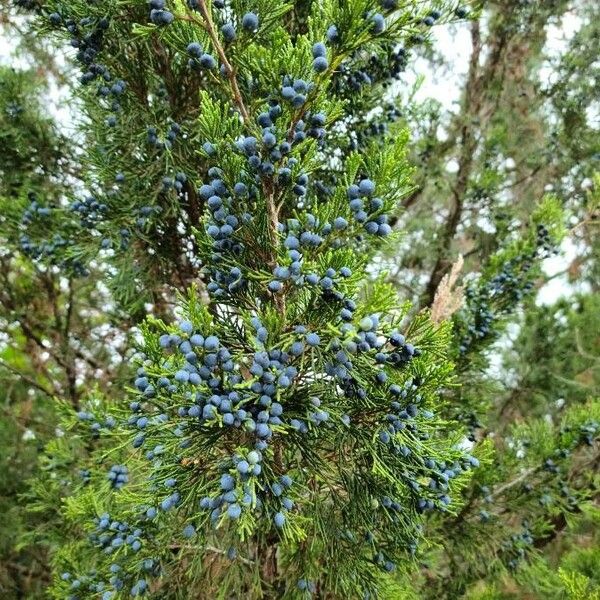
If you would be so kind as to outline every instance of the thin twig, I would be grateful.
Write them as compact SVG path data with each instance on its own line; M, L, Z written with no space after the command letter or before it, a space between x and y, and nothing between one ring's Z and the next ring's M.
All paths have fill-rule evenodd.
M218 38L212 17L206 4L205 0L198 0L198 8L203 17L204 22L199 21L191 15L186 19L200 24L207 32L223 66L228 77L232 90L235 102L239 109L245 123L250 122L250 117L245 105L238 85L235 71L225 54L224 50Z
M44 386L33 379L8 363L1 359L0 360L0 365L19 377L22 380L31 386L34 387L48 396L52 398L54 394Z
M196 552L200 549L198 547L190 545L175 544L171 544L168 548L175 550L190 550ZM226 556L229 555L227 551L215 547L213 546L207 545L203 547L206 551ZM239 560L241 562L246 564L253 565L254 561L240 556L236 556L235 560Z
M536 473L542 467L537 466L524 470L519 476L496 489L489 496L492 500L501 495L508 490L512 488L521 483L530 476Z

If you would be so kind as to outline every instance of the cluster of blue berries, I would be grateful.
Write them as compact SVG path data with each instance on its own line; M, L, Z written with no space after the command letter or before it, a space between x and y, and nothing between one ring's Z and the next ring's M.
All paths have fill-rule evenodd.
M213 526L217 526L223 518L235 521L240 518L244 510L252 510L261 511L263 507L263 501L252 483L252 479L261 474L261 466L262 456L259 450L251 450L244 458L238 455L233 457L233 473L227 472L222 474L219 482L220 490L216 496L206 496L199 501L200 510L211 510L210 518ZM263 493L269 497L271 503L278 498L281 509L274 512L273 519L275 526L281 528L285 522L285 513L294 507L294 502L283 493L292 485L293 481L288 475L282 475L277 482L271 484L268 490Z
M230 459L221 460L213 472L216 476L213 490L199 501L201 510L208 512L214 527L244 519L245 512L256 512L269 518L275 529L284 528L295 505L290 493L292 478L279 472L275 477L263 463L263 456L279 427L305 434L332 420L329 411L321 405L321 399L313 394L301 402L291 395L281 395L295 386L298 373L295 363L307 352L333 352L337 366L345 368L343 394L352 387L358 395L352 375L351 357L361 352L373 352L376 381L387 386L393 398L387 421L394 431L409 427L417 440L426 438L416 430L416 416L431 417L423 407L417 378L402 385L388 385L383 365L402 366L418 355L419 351L396 330L381 336L378 315L364 316L354 325L355 305L349 298L344 304L344 340L326 339L303 324L295 327L283 344L283 349L268 347L269 332L256 316L251 320L257 349L247 358L236 359L226 347L223 339L200 330L190 321L180 322L178 332L160 335L159 344L163 349L163 358L151 368L140 368L134 384L142 398L132 403L127 425L138 433L134 445L140 446L150 439L174 435L181 439L180 448L187 448L199 431L210 431L222 436L237 429L249 434L253 447L246 450L237 449ZM414 495L410 503L411 510L422 512L436 509L443 510L450 504L449 481L478 463L475 458L467 457L447 463L430 460L424 463L407 446L381 439L407 463L402 478ZM183 505L178 480L172 477L158 483L156 489L166 489L167 493L157 505L146 509L145 518L152 521L160 511L169 511ZM379 501L387 519L402 519L403 501L385 496ZM155 443L154 448L145 453L149 460L157 459L164 468L164 446ZM380 549L383 559L374 561L387 571L395 568L393 560ZM190 539L196 535L196 523L187 521L182 536ZM275 275L285 281L288 273L278 270ZM429 487L423 487L422 480L429 475ZM351 418L344 414L341 421L348 424ZM169 409L164 396L172 398ZM233 549L227 556L236 557Z
M83 600L92 595L101 594L100 598L103 600L112 600L114 596L113 592L107 588L108 586L99 578L98 574L95 570L85 575L79 576L75 576L66 570L61 575L61 581L68 585L69 595L65 597L69 600Z
M224 257L228 254L238 257L243 253L244 245L234 239L234 234L240 223L240 218L233 213L234 202L239 203L248 198L249 188L242 182L236 182L232 195L220 177L222 173L219 168L213 167L208 172L211 182L203 185L198 189L198 196L205 201L211 217L206 226L206 232L212 240L213 253L212 257L211 280L207 287L208 291L217 297L224 295L226 291L233 292L244 286L241 269L232 266L229 272L223 272L219 265ZM244 211L241 215L241 221L247 223L252 220L251 215Z
M533 549L534 539L528 522L524 521L522 525L521 531L511 535L509 539L504 541L502 546L506 562L509 569L513 571L517 569L519 565L525 558L528 552Z
M353 93L361 90L365 86L370 86L376 83L384 87L388 87L403 74L408 63L409 54L406 48L388 43L384 44L386 52L371 55L366 61L361 53L340 65L334 74L332 82L336 95L346 97L351 104L360 101L360 97Z
M380 432L379 437L382 442L388 444L393 442L393 436L397 433L405 429L416 429L411 420L416 418L420 412L419 405L422 399L419 393L417 393L418 387L411 378L402 386L393 383L389 388L390 395L395 398L390 405L391 411L386 415L385 419L388 424L387 427Z
M49 22L55 27L64 26L72 36L71 45L77 49L77 59L81 64L83 71L80 80L83 85L87 85L98 79L99 81L97 92L98 97L110 100L108 107L114 114L110 114L105 121L107 127L115 127L118 121L117 116L121 109L120 98L126 90L127 83L120 79L114 79L114 74L104 65L97 60L102 49L104 37L110 25L108 17L97 18L85 17L78 21L68 18L64 18L60 13L51 13L48 17ZM151 0L155 3L160 4L160 0Z
M109 513L104 513L100 517L94 518L94 522L96 526L95 530L89 534L89 539L91 543L103 549L106 554L110 554L117 551L120 547L129 547L133 552L137 552L141 549L143 541L143 530L138 527L134 527L127 523L112 519Z
M329 347L335 352L332 361L328 362L325 367L327 374L337 378L341 381L347 395L363 397L367 394L363 389L355 389L351 372L353 368L352 355L376 350L375 359L376 364L381 366L388 365L393 367L400 368L415 357L420 355L420 350L409 343L405 339L399 332L395 331L386 339L378 335L379 318L376 314L365 317L358 323L358 331L353 324L349 322L344 323L341 328L342 332L347 336L345 341L333 340ZM340 314L343 321L348 321L352 319L355 308L353 301L347 300ZM388 376L384 368L375 369L375 379L377 383L383 384L387 382ZM395 393L397 387L391 386L391 393Z
M232 193L220 178L222 172L216 167L211 167L208 173L213 179L198 190L199 197L206 201L211 218L205 230L213 242L213 262L218 265L228 253L238 262L244 248L243 244L232 239L236 228L240 225L252 222L252 215L241 207L255 196L254 188L240 181L235 184ZM291 279L300 284L305 280L299 281L300 271L301 248L317 248L323 241L322 236L330 234L333 230L331 224L325 224L321 227L317 219L308 213L303 232L299 221L294 219L289 220L287 225L278 224L279 233L288 233L283 245L287 248L291 263L289 266L278 265L273 272L275 278L269 285L269 289L274 292L281 291L284 280ZM209 292L217 296L243 288L245 282L239 267L233 266L224 271L220 268L213 268L211 273L212 279L208 286ZM257 154L257 139L248 137L240 141L238 146L249 158L263 173L266 169L270 174L274 170L272 162L267 162L268 170ZM296 177L292 190L298 197L307 193L308 176L301 174ZM283 167L277 171L277 181L284 185L292 179L290 167ZM313 123L324 124L324 116L314 114L311 118ZM315 275L306 278L307 282L317 284L320 279ZM268 123L269 114L265 113L258 118L264 124ZM289 151L289 144L283 142L277 150ZM333 287L327 285L328 279L323 278L323 287ZM314 135L321 135L321 131L316 131ZM232 214L235 210L238 214Z
M306 282L311 285L319 285L324 289L331 289L333 285L333 279L337 274L335 270L331 269L323 276L313 273L309 273L303 276L302 269L302 253L319 247L324 241L323 236L331 233L332 227L328 224L321 225L319 220L309 213L305 213L305 224L296 219L289 219L287 225L279 224L279 230L280 234L287 233L284 243L290 263L289 265L277 265L273 270L274 279L269 284L269 290L273 292L281 291L285 282L289 280L300 286Z
M187 181L187 175L182 172L177 172L174 178L167 176L163 177L162 182L162 189L166 192L174 188L179 194L184 190L184 185Z
M440 11L436 10L432 10L427 16L422 19L422 23L428 27L432 27L441 16L441 15Z
M277 349L256 351L247 369L253 379L241 387L242 380L229 354L215 336L204 336L196 331L190 322L184 321L180 326L181 334L164 334L160 339L160 344L175 356L182 353L185 358L185 366L176 371L172 379L164 376L152 384L144 369L139 370L134 384L147 400L161 393L182 393L191 403L176 409L177 418L185 420L178 428L180 437L194 432L199 427L215 423L221 426L243 429L255 435L255 448L244 454L236 453L232 458L230 467L221 473L219 494L207 496L200 501L200 509L211 511L211 522L217 527L223 518L237 521L245 509L262 510L264 499L257 495L252 479L262 474L262 454L273 434L273 427L283 425L283 406L274 399L277 392L289 388L297 374L297 369L288 363L302 352L293 343L289 353ZM286 513L294 508L294 501L283 492L293 484L289 475L281 475L278 481L270 484L265 492L269 499L269 511L276 527L282 528L286 521ZM141 402L132 402L132 414L128 421L129 426L143 430L134 443L137 447L143 443L154 418L145 417ZM160 510L167 511L179 505L181 498L175 479L168 479L163 483L170 493L160 504ZM319 335L298 327L297 332L308 346L315 347L320 343ZM258 319L252 319L257 343L263 345L267 340L269 334ZM195 526L191 523L184 528L183 537L195 536ZM146 517L153 520L159 509L151 507L146 511ZM163 452L158 446L146 454L149 459ZM158 415L164 423L167 415ZM160 435L160 427L155 431ZM182 447L186 446L184 438Z
M181 131L181 126L175 122L171 122L167 131L164 137L159 137L156 127L151 126L147 128L147 140L149 144L159 149L171 149L174 143Z
M321 400L317 397L309 397L310 409L308 413L308 421L315 426L318 426L329 421L330 417L330 413L328 411L321 408ZM304 422L296 420L296 422L291 422L290 425L302 433L308 433L308 428Z
M349 91L355 92L360 90L363 86L372 84L373 82L371 75L364 69L357 69L351 64L342 63L338 69L334 78L334 82L333 86L337 96L346 93Z
M346 73L345 83L349 85L350 89L358 90L362 85L376 83L380 84L384 87L388 87L405 72L409 56L408 51L403 47L394 47L393 45L385 55L378 54L372 55L369 59L367 64L361 69L354 71L350 67Z
M188 65L192 70L204 70L202 69L210 70L215 69L218 65L217 61L211 54L204 52L201 44L197 42L193 42L187 45L186 50L189 56Z
M94 228L98 222L105 218L108 211L108 205L98 200L93 196L88 196L81 200L76 200L72 202L69 208L73 212L79 217L81 226L88 229Z
M564 499L566 511L579 511L579 500L566 481L562 480L560 476L562 470L559 462L569 457L576 448L583 444L588 445L594 444L598 436L599 426L597 422L591 420L576 427L568 426L561 428L560 435L567 435L567 442L559 440L559 447L555 449L553 455L542 460L540 467L540 472L549 474L544 488L536 494L539 505L544 508L552 506L556 501L556 492ZM524 520L522 530L512 535L502 543L504 559L511 570L515 570L526 555L534 540L528 524ZM493 494L489 486L480 486L478 492L485 503L491 504L494 500ZM536 482L532 479L521 484L520 493L530 494L536 491ZM487 523L492 520L492 515L484 509L479 512L480 522ZM581 434L577 437L573 438L574 431ZM557 486L549 485L556 479ZM527 445L527 439L523 443Z
M290 419L285 418L284 405L275 398L276 394L291 388L298 373L293 363L308 351L326 346L320 335L301 325L296 327L285 351L277 349L259 350L253 354L250 364L238 364L217 337L200 334L189 321L180 323L180 333L161 335L159 343L168 353L164 368L172 372L171 376L150 376L141 368L134 384L145 400L165 394L186 398L187 402L174 408L176 415L147 416L141 402L132 402L128 426L140 431L133 445L140 446L150 434L160 435L165 423L174 417L178 419L177 428L169 430L182 438L181 447L186 447L192 434L200 428L215 425L224 432L228 427L241 429L254 434L255 448L248 453L233 455L231 466L221 473L219 494L205 497L201 502L201 509L211 511L212 522L217 526L225 519L238 520L246 509L264 509L268 497L268 510L276 527L284 527L287 513L295 505L285 492L289 480L282 475L279 482L269 484L261 497L251 481L262 473L262 455L274 433L274 428L287 425L302 434L330 420L329 412L323 408L319 397L311 396L298 415L298 405L292 404ZM392 362L402 362L419 353L398 332L392 332L386 340L377 335L378 317L374 315L361 319L354 340L349 341L345 347L348 352L343 359L348 369L349 356L354 352L376 350L383 355L399 355ZM154 518L159 510L167 511L179 505L181 497L174 479L163 482L170 492L157 508L148 508L147 517ZM404 402L402 410L407 410L406 421L417 415L416 406L420 401L417 394L409 403L407 398L413 391L411 383L395 395ZM255 317L252 321L258 345L265 345L268 340L268 331ZM150 460L161 454L162 449L158 446L146 454ZM190 523L183 532L185 536L194 536L195 526ZM241 367L252 377L244 381L239 373ZM443 467L445 474L439 477L449 477L450 470ZM156 429L152 428L153 423L161 424ZM424 504L423 510L430 509L429 504ZM274 508L276 498L281 504Z
M160 573L160 564L156 559L146 558L141 561L138 566L138 573L133 575L126 572L118 562L113 562L109 567L110 575L107 582L103 581L96 570L91 571L86 575L76 577L69 572L62 572L61 580L69 584L70 595L68 600L84 600L92 594L100 594L101 600L116 600L117 595L127 590L132 597L144 596L149 590L149 584L148 577L157 577Z
M161 377L153 385L142 367L134 384L145 398L152 398L158 393L172 394L184 390L191 404L177 408L177 416L187 420L186 429L193 430L200 426L219 423L226 427L243 428L246 432L254 433L257 439L257 448L264 449L267 441L272 435L272 427L282 424L283 407L273 399L279 390L289 388L298 370L290 363L294 356L279 350L259 351L254 354L249 370L255 379L247 389L240 389L242 379L238 372L240 365L236 365L230 353L220 342L216 336L205 336L195 332L190 322L182 322L181 327L183 336L175 334L164 334L160 339L161 346L169 351L173 359L171 368L176 369L172 378ZM144 442L146 429L153 424L166 422L167 414L150 417L144 416L140 402L132 402L132 414L128 421L128 425L142 431L136 438L134 444L140 447ZM260 323L256 321L257 341L266 340L266 332Z
M38 199L35 193L29 192L28 197L29 203L22 213L21 222L21 228L26 230L19 235L19 245L24 254L35 259L49 259L52 264L57 264L62 267L68 267L75 276L85 276L87 271L79 260L70 259L67 263L58 256L57 251L68 246L68 241L58 233L53 234L52 239L47 239L48 227L47 222L53 214L53 209L49 206L43 205ZM35 242L34 238L40 240Z
M19 237L19 244L22 250L26 255L36 259L47 258L55 258L56 250L67 246L68 242L60 234L56 233L51 240L42 240L38 242L34 241L28 233L22 232ZM52 208L41 204L34 193L28 193L29 204L22 214L21 223L22 227L31 232L32 225L42 225L45 234L46 227L45 223L52 214Z
M51 264L55 264L61 268L68 271L75 277L85 277L89 274L89 270L84 262L77 258L70 257L66 259L62 257L57 251L70 245L68 241L58 233L54 233L51 240L43 240L39 242L34 241L28 234L22 233L19 237L19 245L24 254L34 259L49 259Z
M175 488L177 484L177 480L173 478L169 478L164 483L164 487L167 489L168 493L160 502L160 509L164 512L168 512L181 504L181 492ZM149 519L153 519L156 514L156 508L151 507L146 510L146 517Z
M107 478L110 483L112 488L117 489L121 489L129 480L128 473L129 471L125 465L113 465L110 469Z
M97 77L101 77L106 81L110 81L111 77L107 69L102 65L94 62L101 49L104 35L108 28L110 23L108 18L95 19L91 17L84 17L77 22L69 18L65 19L57 12L49 14L48 18L49 22L56 27L63 25L72 36L71 45L77 49L77 58L84 67L90 69L82 75L82 82L86 84Z
M247 282L239 266L240 258L245 249L244 244L236 239L236 230L243 225L249 224L254 220L248 206L256 197L255 185L239 181L235 183L232 190L224 183L222 171L217 166L209 168L208 175L212 180L198 189L198 195L205 202L211 217L206 226L206 232L212 241L211 263L207 268L211 278L207 288L210 294L220 298L245 288ZM346 266L338 272L330 269L327 274L302 273L301 261L303 252L317 248L324 242L324 237L334 233L331 243L334 248L341 247L344 243L343 236L336 235L349 227L348 221L343 217L336 218L333 224L322 223L308 212L302 225L297 219L289 219L286 224L278 223L278 233L286 235L283 244L288 252L290 264L273 266L273 278L268 284L269 291L276 293L281 291L288 279L297 285L320 285L323 290L334 290L334 276L349 277L352 273ZM281 161L292 150L288 141L278 142L274 122L281 113L279 104L272 104L269 110L260 114L256 120L263 129L262 140L249 136L236 141L236 148L246 156L251 170L256 170L259 176L275 177L275 181L282 186L290 185L294 194L300 199L307 195L308 175L301 173L294 177L291 172L298 162L293 158L287 160L284 166L276 168L275 161ZM384 201L373 196L376 185L369 179L364 179L349 189L350 207L354 212L355 219L361 223L366 233L384 237L392 231L383 212ZM325 115L321 113L305 115L312 126L307 131L304 120L296 123L292 144L303 139L306 134L321 140L324 136ZM205 142L204 150L210 157L217 152L211 142Z
M405 69L407 62L407 56L405 48L397 48L394 43L385 41L384 46L387 52L379 52L368 57L366 63L362 52L354 54L337 69L333 82L336 93L345 97L350 92L359 91L364 85L371 85L376 82L388 87ZM381 34L385 29L385 17L377 12L366 16L370 21L372 33ZM437 10L433 10L420 21L424 27L431 27L440 19L441 13ZM335 26L330 27L327 37L330 42L335 43L339 40L339 32ZM382 1L382 7L387 10L392 10L398 7L397 0ZM425 36L420 33L415 33L411 38L411 44L416 45L420 44L425 40ZM466 9L460 8L456 12L459 17L465 17L467 13ZM363 65L359 69L358 65Z
M98 89L98 96L105 98L114 98L111 104L111 108L117 113L120 109L120 104L117 99L124 94L127 86L126 81L119 79L110 85L101 85ZM86 72L82 77L83 83L89 83L91 79Z
M428 486L429 492L436 494L437 506L433 498L418 497L416 508L418 512L423 512L433 510L437 508L443 510L451 503L451 499L447 493L449 489L449 481L453 479L461 474L479 466L479 462L477 458L466 454L461 460L448 465L445 462L437 463L431 459L425 460L425 466L432 471Z
M255 33L258 31L260 24L259 16L253 12L246 12L241 18L240 23L242 28L246 33L251 34ZM227 21L222 25L221 30L224 40L228 43L233 42L237 36L237 31L235 25L231 21ZM188 7L194 10L199 10L198 0L187 0ZM219 9L225 9L225 2L222 0L216 0L212 3L214 8ZM229 17L232 15L226 15Z
M312 65L314 70L318 73L322 73L326 71L329 67L329 63L327 59L327 50L325 44L321 42L317 42L312 46L313 63Z
M348 221L342 217L337 217L332 223L321 223L319 219L310 213L305 213L303 224L297 219L289 219L287 225L279 224L279 234L286 234L283 245L286 249L290 263L289 265L278 265L274 268L272 273L274 277L269 284L269 290L275 293L281 291L288 280L299 286L306 284L320 287L326 296L339 300L344 300L344 295L334 289L337 281L351 277L353 271L348 267L342 267L338 270L331 268L326 269L323 274L312 272L305 273L302 264L303 254L311 250L316 249L323 245L329 235L334 237L330 242L333 248L343 247L344 240L336 234L345 230L349 227ZM386 229L377 224L379 235L385 235Z
M377 540L372 531L368 530L364 536L365 541L371 546L373 551L372 562L381 569L388 573L395 571L397 566L395 561L389 556L389 547L377 547ZM385 496L378 504L387 511L387 518L391 518L395 523L399 519L399 515L403 510L400 504ZM415 556L418 544L418 540L409 538L407 549L410 554ZM352 533L348 531L344 535L350 542L357 543ZM368 592L363 596L366 598L372 598Z
M98 417L92 412L88 410L81 410L77 412L78 420L89 425L89 430L94 438L98 438L103 428L106 429L113 429L117 423L116 419L110 415L103 419Z
M358 185L354 184L349 187L347 191L350 208L356 221L362 224L367 233L384 237L388 236L392 230L389 224L387 215L380 213L384 207L384 202L381 198L373 197L375 192L376 186L370 179L362 179Z
M247 136L240 139L235 143L235 148L247 157L249 169L262 177L274 177L278 183L283 187L293 183L292 170L297 166L298 162L296 158L288 158L293 146L305 140L307 135L317 138L323 137L324 133L322 126L325 122L325 116L321 113L311 114L307 112L306 117L309 121L307 130L307 124L304 120L300 119L295 122L291 142L288 137L289 124L285 124L279 131L275 124L283 112L281 105L274 99L270 103L267 109L260 113L256 120L261 129L260 140L253 136ZM306 91L308 84L302 80L294 80L294 88L289 86L283 88L291 98L295 88ZM296 186L306 186L308 180L304 174L305 182L295 181L296 185L292 188L297 197L306 194L306 189L301 190ZM278 168L276 163L281 163Z
M43 220L45 218L50 216L52 211L51 207L41 205L34 194L29 195L30 204L24 211L20 223L26 226L39 219Z
M294 109L299 109L304 105L307 99L307 94L314 89L314 84L301 79L294 79L288 76L285 76L281 88L281 95L284 100L290 102Z
M164 26L172 24L175 18L174 14L166 9L166 0L150 0L150 20L155 24L159 26ZM254 33L258 30L260 22L258 15L253 12L246 12L241 19L241 26L247 32ZM229 23L222 30L224 36L227 41L233 41L235 38L235 28L233 24ZM197 0L187 0L188 7L193 10L199 10L199 5ZM217 0L213 2L213 6L218 9L226 8L223 0Z
M366 146L370 143L384 143L389 128L389 124L395 122L402 117L402 112L392 103L384 105L384 109L381 115L362 119L356 125L351 136L348 137L348 150L354 151Z
M170 25L174 20L174 14L166 9L166 0L150 0L149 4L150 6L150 20L155 24L159 26L163 26Z
M500 272L495 275L488 281L481 285L467 287L465 294L468 311L471 317L460 343L459 350L461 354L465 354L475 343L486 338L492 331L493 324L497 317L508 310L533 290L534 284L529 275L536 262L551 255L555 250L549 231L544 225L538 224L536 234L536 244L533 250L505 261Z

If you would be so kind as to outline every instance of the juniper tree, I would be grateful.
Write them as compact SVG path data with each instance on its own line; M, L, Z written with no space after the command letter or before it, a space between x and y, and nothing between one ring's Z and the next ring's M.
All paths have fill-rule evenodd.
M588 56L595 53L584 40L597 40L593 7L584 2L558 3L540 7L518 2L509 16L492 3L489 8L490 25L487 31L476 32L471 65L464 86L461 112L449 120L440 112L427 127L432 131L448 122L452 137L446 141L436 141L435 136L419 135L415 150L430 147L422 156L431 171L440 172L448 157L460 154L463 141L453 133L460 124L475 118L481 125L478 152L455 177L464 178L467 188L455 237L432 254L442 264L452 247L467 249L464 270L470 279L465 310L470 319L484 321L492 317L485 311L478 317L472 310L480 303L472 300L482 286L489 295L489 280L495 278L513 280L514 273L506 273L507 246L515 246L514 237L536 239L535 222L530 215L540 210L540 200L549 189L567 211L569 225L564 221L562 233L572 245L576 243L578 255L568 269L577 273L579 282L594 280L596 241L595 237L596 191L590 194L597 158L594 120L585 116L595 96L587 81L574 80L573 64L593 75L596 65ZM533 305L534 291L544 284L545 276L535 269L536 260L532 260L533 273L525 286L518 284L504 301L499 320L493 317L477 334L483 349L499 336L508 322L521 322L520 311L533 321L541 314ZM547 19L559 19L572 10L578 11L582 25L559 57L550 55L544 43L548 35ZM411 219L405 221L409 227L428 228L422 208L439 205L441 198L425 183L410 199ZM489 119L482 119L465 98L474 81L481 99L476 108L493 103L498 108ZM468 378L476 376L474 369L486 364L489 358L476 351L462 363ZM415 262L412 252L398 263L406 267L403 272L422 272L423 263ZM559 142L568 130L577 142L573 144ZM485 403L476 413L485 419L491 405ZM548 84L542 69L551 69L553 83ZM483 52L489 61L480 66L478 57ZM537 361L544 364L544 355L538 347ZM545 255L558 251L545 244ZM503 393L490 400L501 405ZM463 317L459 313L454 320L463 327ZM483 224L477 222L475 215L485 215ZM470 404L461 397L463 410ZM517 386L526 395L528 386ZM422 121L413 120L414 126L422 126ZM550 237L556 243L558 230ZM461 392L467 392L469 386L461 386ZM555 148L549 157L547 147ZM509 165L514 156L514 169ZM425 249L413 253L425 254ZM520 85L513 85L516 77Z
M585 563L597 561L594 521L597 517L597 482L591 472L597 470L597 399L598 391L595 313L596 295L581 293L566 301L561 300L549 306L528 306L513 344L505 348L501 386L489 374L483 377L492 390L478 411L484 428L473 439L494 440L494 460L488 469L482 469L466 493L467 500L453 526L452 546L446 546L447 555L435 563L438 569L451 560L454 567L450 576L442 576L440 583L452 595L473 593L475 580L485 580L489 593L509 571L512 584L535 597L586 597L597 592L597 580ZM551 567L564 554L569 571L552 572ZM584 253L594 255L598 237L591 231L587 237L590 245ZM472 557L487 554L491 560L456 561L456 556ZM590 541L591 551L578 553L573 549ZM485 532L486 544L481 544L482 523L494 525ZM443 523L440 533L441 539L448 539L447 523ZM596 189L590 195L588 207L596 206ZM583 272L593 272L593 261L588 260ZM577 578L580 591L574 590L570 577ZM526 540L519 529L523 524L528 531Z
M81 95L89 121L86 183L95 194L70 205L84 231L65 255L84 261L100 248L115 268L115 291L137 266L140 278L156 272L163 282L184 287L202 271L209 300L201 304L196 287L182 297L179 323L170 325L152 319L144 326L137 373L128 411L118 404L104 408L94 397L78 413L77 435L99 438L89 476L68 503L68 512L86 532L85 540L64 546L56 560L65 573L56 580L55 595L140 593L180 596L184 564L190 582L202 581L208 595L285 596L378 594L380 575L417 550L420 514L428 510L452 511L452 495L476 461L459 448L460 432L452 432L439 417L439 389L448 379L447 328L435 328L424 314L400 330L405 310L384 281L363 285L367 264L391 232L387 215L407 189L406 136L399 133L385 148L367 147L349 154L320 182L329 129L344 116L343 95L332 92L333 72L361 52L374 52L394 40L411 37L444 15L434 8L363 2L311 5L305 34L285 29L288 4L174 4L136 2L102 5L48 3L41 11L49 27L68 32L83 68ZM164 274L174 261L178 280ZM423 488L423 477L439 483Z
M556 428L537 420L501 433L513 451L482 443L475 452L485 464L470 484L468 471L480 462L465 451L465 436L479 439L481 428L471 419L485 416L495 398L477 394L488 350L540 277L540 261L556 248L565 230L558 198L531 198L532 215L512 223L479 255L486 263L466 291L467 301L450 323L438 324L454 314L447 246L439 246L423 263L435 281L424 304L441 297L432 314L411 312L385 277L372 275L375 258L397 252L398 208L414 206L409 140L402 121L403 107L388 103L390 88L435 25L471 14L455 2L273 2L135 1L96 3L77 2L19 2L37 14L39 31L72 47L80 78L76 91L83 117L78 131L84 148L77 161L79 184L54 205L50 220L37 222L39 205L18 204L11 234L33 265L47 265L93 279L99 266L121 310L136 324L147 309L154 313L140 329L138 353L122 369L131 371L130 387L107 373L76 407L56 402L63 419L59 435L49 443L27 501L48 522L43 529L53 556L55 597L338 597L458 596L481 577L491 580L507 566L515 571L548 534L549 517L567 518L586 507L591 451L597 432L597 404L573 408ZM455 203L482 201L465 180ZM417 560L424 561L425 585L415 578ZM48 242L57 231L68 241L54 249ZM531 22L517 12L506 18L516 26ZM454 233L443 238L451 244L461 229L453 216ZM519 486L525 476L535 484L532 490ZM544 19L533 11L535 27Z
M55 391L68 395L65 371L52 360L44 363L40 356L48 350L41 345L40 330L33 324L46 321L49 313L45 304L39 297L39 291L43 284L56 291L54 277L40 272L20 252L15 226L23 216L23 208L29 205L27 193L54 193L61 185L49 183L48 173L54 171L63 155L58 150L60 137L49 120L40 118L39 108L33 98L38 92L39 79L31 72L22 72L3 67L0 71L0 124L3 150L0 162L0 230L2 291L0 295L0 326L2 333L2 347L0 353L0 382L4 391L0 434L3 451L0 498L2 515L0 526L3 532L0 584L4 594L12 594L21 581L20 567L28 563L32 579L38 579L37 561L45 561L44 555L32 548L20 552L16 547L22 540L27 519L14 499L26 489L26 478L34 471L38 453L44 442L43 432L52 431L51 423L55 423L52 398ZM40 442L27 441L37 436ZM26 312L27 320L21 325ZM43 425L49 422L47 431Z

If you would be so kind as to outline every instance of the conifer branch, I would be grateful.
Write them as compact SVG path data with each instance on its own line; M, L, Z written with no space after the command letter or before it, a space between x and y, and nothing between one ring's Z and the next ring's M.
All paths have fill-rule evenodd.
M502 495L509 490L522 483L532 475L542 470L540 466L535 466L524 470L523 472L513 479L493 490L489 496L492 500Z

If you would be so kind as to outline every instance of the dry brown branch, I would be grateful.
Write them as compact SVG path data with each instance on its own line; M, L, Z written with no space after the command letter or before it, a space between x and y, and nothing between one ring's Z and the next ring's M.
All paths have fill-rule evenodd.
M450 272L443 277L436 291L433 303L431 309L431 318L434 323L438 324L443 321L449 319L453 314L459 310L462 305L464 297L464 287L456 284L464 264L463 256L459 254L457 261L452 266Z

